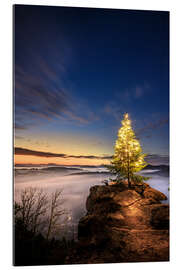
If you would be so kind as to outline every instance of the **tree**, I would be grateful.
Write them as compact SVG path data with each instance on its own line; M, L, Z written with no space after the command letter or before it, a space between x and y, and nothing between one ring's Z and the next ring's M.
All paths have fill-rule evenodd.
M54 232L58 231L62 222L61 217L68 213L62 206L64 202L62 198L62 189L57 190L51 194L50 199L48 196L42 189L32 188L34 187L29 187L22 190L20 197L20 201L15 203L14 207L15 221L15 225L20 224L27 230L31 232L35 235L41 233L46 236L47 241L51 237L52 237Z
M61 224L58 222L60 221L59 218L63 215L67 213L65 209L61 207L64 202L61 197L62 197L62 190L56 190L56 191L52 193L51 197L50 208L49 216L47 218L47 222L48 220L46 239L48 240L51 234L60 228Z
M36 233L40 226L47 211L48 207L48 203L47 196L43 191L44 190L40 189L29 187L30 188L25 188L21 193L20 201L19 203L15 203L15 222L20 219L22 223L26 229L31 231L34 233Z
M124 118L121 123L122 123L122 125L118 132L118 137L115 144L115 153L111 162L111 165L107 167L109 168L111 172L116 174L118 180L123 179L128 179L128 185L130 188L131 184L131 181L137 182L138 181L142 181L143 177L139 175L134 174L143 169L147 164L143 158L147 155L142 153L142 149L139 142L136 137L134 132L131 126L131 121L129 117L127 112L125 115L124 113Z

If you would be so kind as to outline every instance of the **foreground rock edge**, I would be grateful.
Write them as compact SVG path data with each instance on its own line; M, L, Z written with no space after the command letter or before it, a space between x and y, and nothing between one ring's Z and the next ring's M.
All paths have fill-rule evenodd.
M129 189L126 180L120 184L116 185L103 186L97 185L90 188L90 193L86 202L87 214L80 219L78 229L78 242L75 247L71 250L66 260L66 264L97 263L139 262L164 261L169 261L169 205L160 202L167 199L165 195L159 191L152 188L147 184L141 185L134 185Z

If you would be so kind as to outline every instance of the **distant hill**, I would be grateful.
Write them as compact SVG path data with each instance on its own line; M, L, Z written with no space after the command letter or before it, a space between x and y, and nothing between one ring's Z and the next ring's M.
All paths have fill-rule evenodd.
M144 170L147 169L156 170L156 169L160 170L164 170L169 171L169 165L162 165L164 164L160 165L154 165L148 164L144 169Z
M169 175L169 165L162 165L164 164L160 165L154 165L148 164L142 171L142 172L146 170L154 170L154 172L151 172L151 174L153 173L157 174L161 176L165 176L168 177ZM160 171L155 171L157 170L158 170Z

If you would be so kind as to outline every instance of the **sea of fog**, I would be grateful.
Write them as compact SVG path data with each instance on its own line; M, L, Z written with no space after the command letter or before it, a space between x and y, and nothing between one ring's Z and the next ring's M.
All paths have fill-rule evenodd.
M63 194L64 203L63 207L68 211L69 226L73 227L73 231L77 234L77 225L79 220L86 212L86 199L89 193L90 187L94 185L103 185L103 181L109 178L110 176L107 170L103 166L99 167L87 166L76 166L72 167L68 166L67 167L61 166L44 166L30 166L16 167L14 175L14 196L16 201L20 200L21 191L26 188L31 187L41 188L42 189L49 194L54 191L58 189L63 189L62 195ZM166 195L168 199L165 203L169 203L169 177L167 173L162 171L159 169L152 168L154 169L146 169L141 172L142 175L152 177L147 182L154 188L162 192Z

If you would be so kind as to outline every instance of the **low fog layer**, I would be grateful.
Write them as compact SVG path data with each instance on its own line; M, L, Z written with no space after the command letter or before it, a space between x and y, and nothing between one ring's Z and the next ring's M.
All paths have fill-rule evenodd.
M103 180L106 180L111 176L107 174L106 169L101 167L97 168L92 168L82 167L80 168L56 168L52 169L48 168L40 169L36 168L16 169L14 182L15 186L15 200L19 201L20 196L21 192L24 188L31 187L41 188L49 194L57 189L63 189L64 208L68 210L69 219L74 225L77 230L77 224L80 217L84 215L86 211L86 199L89 193L90 187L94 185L101 185ZM167 203L169 202L169 193L168 189L169 185L169 179L168 175L160 170L155 169L153 170L147 169L142 172L143 175L152 177L147 181L152 187L159 190L165 194L168 198Z

